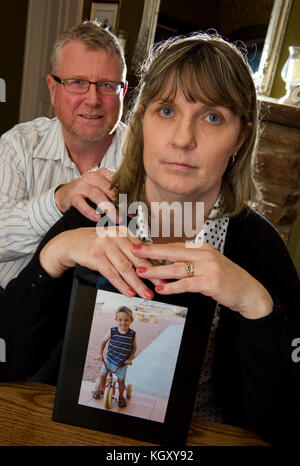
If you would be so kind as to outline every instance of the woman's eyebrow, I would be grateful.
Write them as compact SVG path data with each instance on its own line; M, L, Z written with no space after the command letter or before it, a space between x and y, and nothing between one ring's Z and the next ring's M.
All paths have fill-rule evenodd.
M162 98L159 98L152 100L152 103L155 104L172 104L174 101L174 99Z
M216 110L223 111L230 110L229 108L220 104L212 102L205 102L199 99L195 102L188 102L191 104L195 104L199 103L202 104L202 109L203 111ZM154 105L171 105L176 106L176 101L172 98L168 98L168 96L164 97L161 97L153 99L150 103Z

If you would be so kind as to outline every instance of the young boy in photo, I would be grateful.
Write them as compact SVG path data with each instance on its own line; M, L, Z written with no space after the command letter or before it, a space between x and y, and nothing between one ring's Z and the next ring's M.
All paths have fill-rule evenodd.
M100 378L100 386L99 391L93 392L93 397L97 399L101 397L104 393L104 387L106 382L107 370L114 371L118 379L119 395L119 407L126 407L126 402L124 397L125 381L127 369L127 366L132 364L132 360L136 352L136 332L129 328L134 319L132 311L127 306L123 306L118 308L115 315L116 326L111 328L106 334L100 344L99 351L99 359L106 362L104 363L101 369ZM103 352L109 341L107 354L104 361Z

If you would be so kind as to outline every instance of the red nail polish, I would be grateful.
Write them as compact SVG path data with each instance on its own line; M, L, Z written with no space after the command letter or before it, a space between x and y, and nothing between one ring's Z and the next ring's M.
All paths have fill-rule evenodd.
M164 288L164 286L159 285L154 288L158 291L162 291Z
M146 267L137 267L137 270L136 268L137 273L144 273L148 270L147 269Z
M132 245L133 249L139 250L140 249L141 249L142 246L139 244L134 244Z
M146 294L144 295L151 299L155 296L154 295L152 291L148 289L149 290L146 290L144 294Z

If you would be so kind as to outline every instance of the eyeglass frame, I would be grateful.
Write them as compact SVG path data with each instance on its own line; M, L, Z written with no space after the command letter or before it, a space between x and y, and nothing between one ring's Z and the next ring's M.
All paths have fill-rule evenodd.
M122 82L107 80L92 82L88 80L77 78L70 78L62 79L57 76L51 73L51 77L57 82L62 85L63 85L67 92L77 94L85 94L89 91L91 83L92 85L93 83L96 87L97 92L101 92L102 91L98 89L98 84L101 83L110 83L119 84L120 86L120 90L118 93L108 94L103 94L106 95L119 95L121 90L125 88L127 84L127 81L123 82ZM65 83L66 81L70 81L72 80L77 81L75 80L81 81L89 83L88 84L87 90L83 92L73 92L69 90L65 87Z

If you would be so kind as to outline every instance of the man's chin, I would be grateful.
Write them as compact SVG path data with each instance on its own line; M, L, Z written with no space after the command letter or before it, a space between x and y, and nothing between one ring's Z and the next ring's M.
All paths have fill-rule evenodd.
M95 142L99 142L104 139L105 136L102 135L93 137L89 136L81 135L76 135L84 142L91 142L91 143Z
M99 142L109 136L109 133L107 132L104 133L103 130L101 133L91 134L86 133L79 131L74 131L74 133L73 134L82 141L85 142L91 142L91 143L95 142Z

